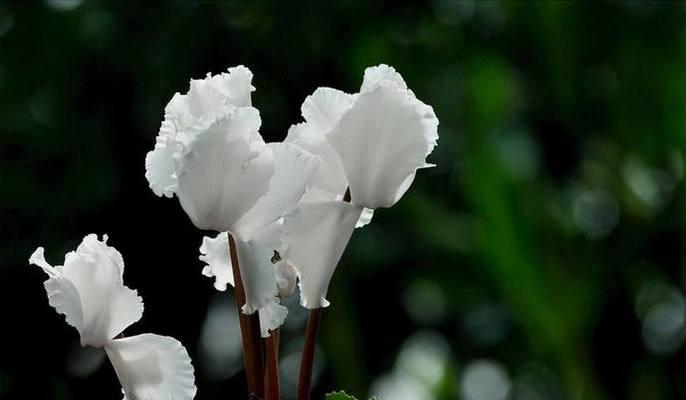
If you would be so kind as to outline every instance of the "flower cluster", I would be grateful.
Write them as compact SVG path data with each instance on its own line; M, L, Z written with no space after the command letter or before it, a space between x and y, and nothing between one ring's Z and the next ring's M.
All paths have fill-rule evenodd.
M206 263L203 274L215 278L215 289L222 290L233 283L228 249L229 233L236 239L240 271L246 295L243 313L259 312L264 337L284 322L288 311L279 304L280 298L292 294L297 280L302 306L312 309L327 306L326 293L334 270L355 228L369 223L375 209L394 205L408 189L418 169L430 166L425 160L436 145L438 121L431 107L418 100L395 69L384 64L366 69L359 92L352 94L330 88L319 88L305 99L301 109L304 122L292 126L284 142L265 144L259 133L260 113L251 105L252 73L245 67L230 68L228 72L192 81L186 94L176 94L167 106L155 147L146 158L146 172L152 191L161 196L177 195L184 210L198 228L220 232L217 236L203 238L200 259Z
M351 94L333 88L318 88L301 104L303 122L291 126L283 143L265 143L259 132L261 121L259 111L252 106L252 73L243 65L199 80L191 80L187 94L176 93L165 107L165 114L153 149L145 157L146 179L157 196L176 197L196 228L216 232L203 238L199 257L206 265L201 273L214 279L214 287L222 292L230 285L236 286L236 298L239 305L249 390L258 397L278 399L278 343L273 334L285 320L289 311L280 302L299 288L300 305L312 310L302 361L311 367L319 309L329 306L326 296L333 273L356 227L362 227L370 222L376 209L394 206L413 182L417 169L432 166L425 161L436 145L438 121L431 107L417 99L396 69L386 65L367 68L359 91ZM52 267L44 260L42 247L31 256L30 263L40 266L50 278L44 283L50 303L79 332L82 345L103 347L112 362L127 399L192 399L195 393L193 369L184 347L173 338L147 334L124 338L121 331L142 317L143 305L136 292L123 285L123 260L118 251L89 234L75 252L67 253L63 266ZM309 399L309 374L301 368L301 400ZM263 383L268 375L271 383Z

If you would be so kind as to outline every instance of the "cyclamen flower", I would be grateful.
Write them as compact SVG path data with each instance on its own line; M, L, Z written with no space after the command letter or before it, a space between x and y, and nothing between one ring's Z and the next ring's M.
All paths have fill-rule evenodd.
M321 164L320 159L295 145L286 143L265 143L259 132L261 122L258 110L251 106L252 74L246 67L229 68L229 73L208 76L202 80L192 80L187 94L176 94L167 106L155 147L146 157L146 176L154 192L160 196L177 196L184 209L197 228L231 233L236 242L241 277L244 283L246 299L243 312L249 315L266 307L265 314L285 316L286 309L279 305L278 270L271 262L275 250L281 249L281 217L294 208L304 191L308 182ZM204 271L206 275L217 275L217 288L225 288L231 277L231 270L212 268ZM223 250L228 258L228 246Z
M45 261L43 248L39 247L30 257L29 263L40 267L49 277L44 284L50 304L59 313L64 315L67 323L79 332L81 345L104 349L114 368L123 389L125 400L162 399L187 400L195 397L194 370L187 352L181 343L174 338L150 334L144 334L128 337L119 336L126 328L140 319L143 312L143 303L137 292L125 286L123 282L124 263L121 254L114 248L106 245L107 235L100 242L94 233L86 236L76 250L66 254L64 265L52 266Z
M400 74L392 67L383 64L366 69L359 94L349 94L333 88L319 88L304 100L301 110L305 122L292 126L285 141L299 146L321 157L324 165L315 176L305 197L307 199L310 193L319 194L320 198L341 199L348 187L350 191L351 203L371 209L390 207L398 201L411 185L417 169L434 166L426 163L427 156L433 151L438 139L438 121L431 107L421 102L407 86Z
M285 217L283 239L288 248L285 258L297 269L301 293L301 304L308 308L326 307L329 303L326 298L329 282L356 225L360 227L370 222L374 209L393 206L408 189L414 179L417 169L433 166L426 163L426 158L436 146L438 121L431 107L418 100L395 69L386 65L366 68L360 93L348 94L332 88L319 88L304 101L301 109L305 122L291 127L286 142L296 144L320 157L324 166L318 171L296 210ZM350 203L340 201L349 189Z
M225 73L200 80L192 80L187 94L175 94L165 109L165 118L162 123L155 147L146 157L146 176L154 192L159 196L177 196L184 210L198 228L219 231L227 231L241 218L268 189L270 177L274 174L273 155L258 133L261 122L258 110L250 106L250 92L254 90L251 84L252 74L246 67L235 67Z

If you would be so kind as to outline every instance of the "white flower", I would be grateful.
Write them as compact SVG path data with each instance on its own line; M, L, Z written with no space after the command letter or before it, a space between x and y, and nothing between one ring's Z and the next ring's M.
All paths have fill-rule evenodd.
M165 117L163 121L157 138L155 148L146 156L146 177L150 184L151 189L159 196L171 197L177 190L178 169L179 165L174 159L174 155L182 152L185 143L184 132L204 118L211 118L220 113L228 106L239 107L247 107L251 105L250 93L256 89L251 85L252 73L245 67L239 66L234 68L230 68L228 73L224 73L213 76L209 75L203 80L191 80L189 90L187 94L176 93L165 108Z
M273 173L273 154L258 133L261 123L258 110L251 106L250 94L254 89L251 84L252 74L247 68L240 66L231 69L226 73L191 81L188 94L175 94L165 109L165 115L154 148L146 157L146 176L152 189L157 195L171 197L176 193L183 208L198 228L220 231L226 231L252 207L258 198L267 191L270 178Z
M145 334L124 338L115 338L129 326L141 318L143 311L143 303L137 292L125 286L123 282L124 263L120 253L106 244L107 236L101 241L92 234L85 237L76 250L67 254L63 265L54 267L47 263L41 246L30 256L29 263L41 267L48 277L44 284L50 304L59 313L64 315L68 324L75 328L80 334L81 344L105 349L123 388L125 395L129 400L148 399L191 399L195 396L194 370L185 348L174 338L150 334Z
M408 89L401 76L392 67L381 65L366 69L362 87L353 104L340 118L333 129L327 136L329 142L336 150L340 157L350 190L352 203L373 209L393 206L408 189L414 178L417 169L432 166L426 163L426 158L432 151L438 139L437 129L438 121L431 107L418 100L412 91Z
M192 80L187 94L176 94L167 106L155 147L146 157L146 176L153 191L160 196L177 196L183 208L198 228L220 232L228 231L246 238L278 219L296 203L304 191L307 182L320 164L318 158L292 144L274 143L266 144L259 133L261 122L258 110L251 106L250 93L255 89L251 84L252 74L246 67L229 68L229 73L208 76L201 80Z
M324 166L318 171L296 210L285 217L283 242L288 246L284 257L298 270L301 292L301 304L308 308L327 307L326 295L331 277L355 227L360 227L369 223L376 208L393 206L407 190L413 180L417 169L430 166L425 160L436 145L438 121L431 107L418 100L399 74L392 67L382 65L366 69L360 93L348 94L335 89L319 88L305 100L301 109L305 122L292 126L285 141L296 144L320 157ZM351 204L341 201L347 188L350 192Z
M332 199L340 199L348 187L350 191L352 203L371 209L393 206L409 187L417 169L432 166L425 161L436 145L438 121L431 107L418 100L395 69L386 65L366 68L360 93L348 94L335 89L319 88L305 100L301 108L305 122L292 126L286 139L321 157L325 165L314 178L311 188L330 194Z

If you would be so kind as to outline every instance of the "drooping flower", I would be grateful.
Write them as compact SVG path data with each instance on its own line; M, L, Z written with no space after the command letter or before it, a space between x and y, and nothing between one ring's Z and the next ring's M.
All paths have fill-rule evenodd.
M366 225L371 219L375 209L394 205L408 189L414 179L417 169L432 166L425 161L436 145L438 121L431 107L418 100L395 69L386 65L366 68L360 91L354 95L330 88L319 88L305 100L301 109L305 122L291 126L286 142L294 143L319 156L323 161L323 166L316 175L296 210L285 217L284 228L284 240L287 246L286 257L298 271L301 291L301 305L310 308L327 307L326 294L331 277L354 228ZM341 201L349 189L350 203Z
M266 307L265 315L285 317L285 309L279 305L277 270L270 260L280 247L281 217L294 208L305 191L308 182L322 163L319 158L291 143L265 143L259 132L261 122L258 110L251 106L250 94L254 89L251 83L252 75L245 67L229 68L229 73L214 76L208 75L204 80L192 80L190 89L186 95L176 94L165 109L165 117L155 146L146 159L146 176L154 192L161 196L177 196L184 210L197 228L230 233L236 244L241 276L246 294L246 303L242 308L244 313L251 314ZM222 291L233 279L229 263L221 264L210 262L203 271L205 275L217 277L215 287ZM206 238L203 243L206 253L216 249L223 259L228 258L228 235L212 239ZM216 246L227 244L222 251Z
M194 370L187 352L181 343L174 338L150 334L143 334L125 338L119 336L126 328L140 319L143 312L143 303L136 291L125 286L123 282L124 263L121 254L114 248L106 245L107 235L100 241L95 234L86 236L76 250L66 254L64 264L56 266L49 265L44 257L44 251L41 246L30 256L29 263L40 267L49 277L44 284L50 304L59 313L64 315L67 323L79 332L81 345L104 349L113 365L127 400L152 399L171 399L180 400L191 399L195 396Z

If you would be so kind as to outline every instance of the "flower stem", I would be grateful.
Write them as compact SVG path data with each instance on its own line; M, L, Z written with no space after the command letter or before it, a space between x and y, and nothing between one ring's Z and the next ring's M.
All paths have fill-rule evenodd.
M245 292L241 277L237 252L235 240L233 236L229 233L229 250L231 258L235 290L235 300L238 311L243 347L244 359L248 389L250 398L255 398L262 399L264 396L264 355L263 342L260 335L260 326L258 313L256 312L251 315L244 314L241 309L246 301Z
M280 387L278 363L279 343L280 330L278 328L271 332L271 336L266 341L266 357L265 400L280 400Z
M316 339L321 317L322 309L320 308L310 310L305 336L305 340L300 367L298 390L298 400L310 400L311 381L316 341Z

